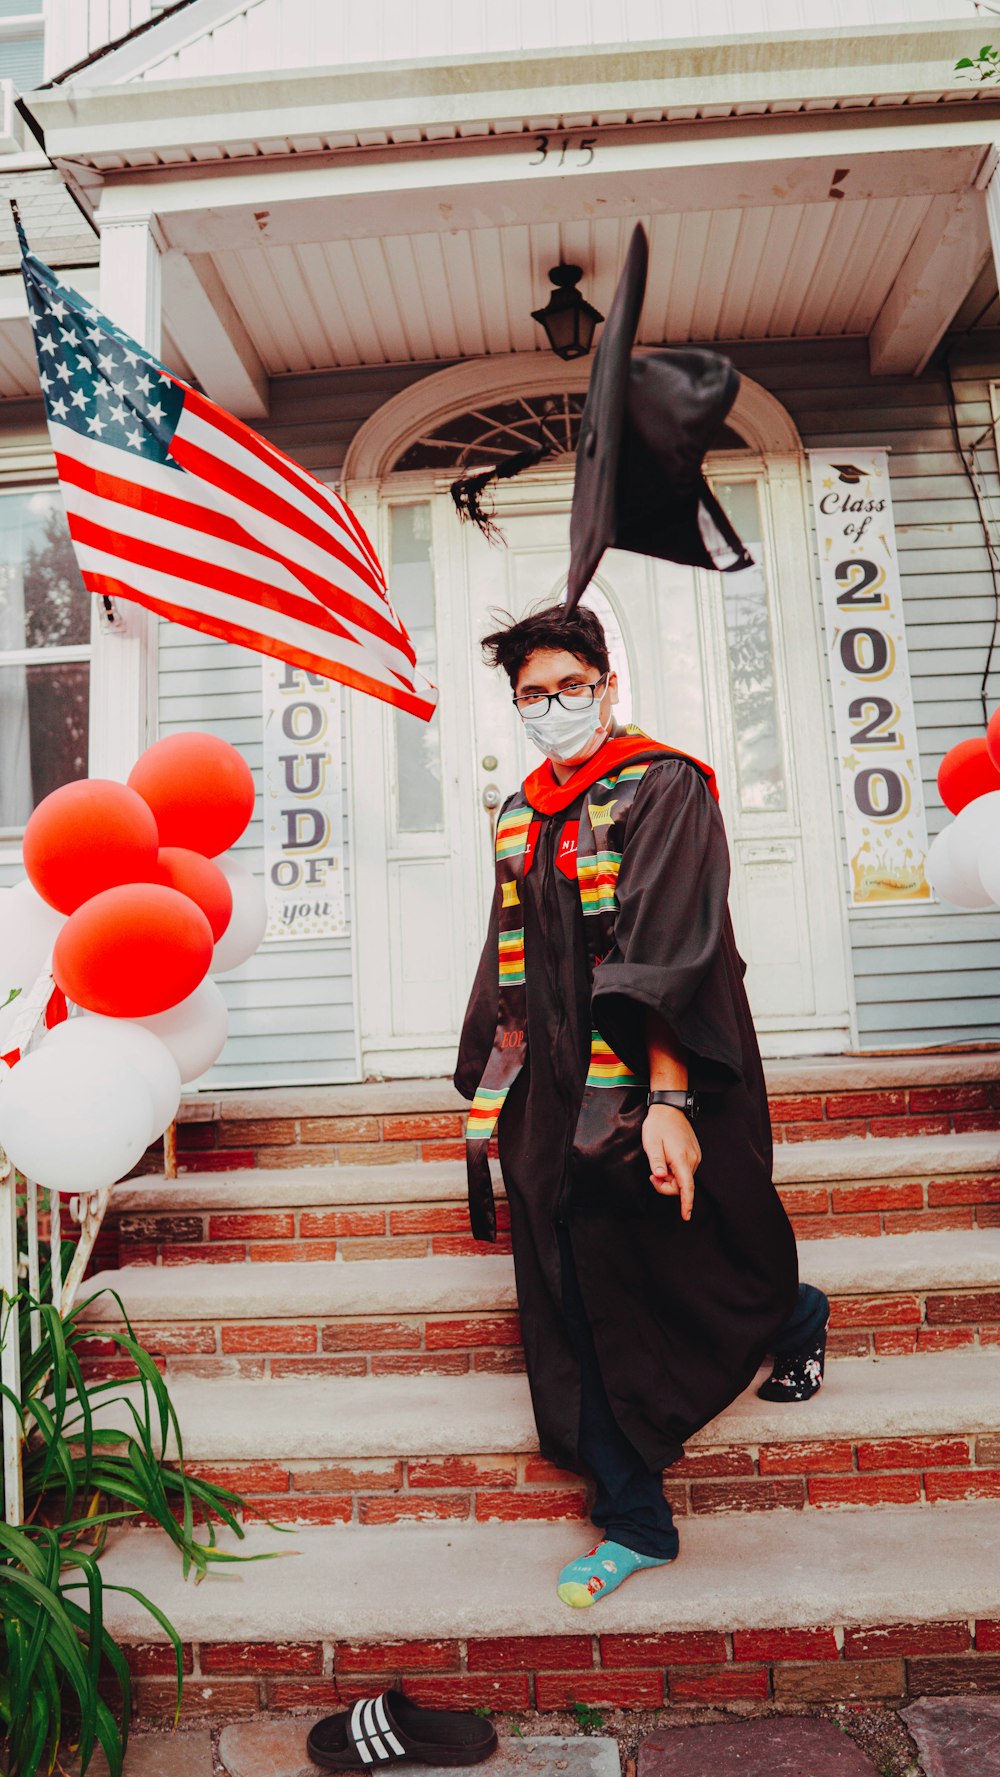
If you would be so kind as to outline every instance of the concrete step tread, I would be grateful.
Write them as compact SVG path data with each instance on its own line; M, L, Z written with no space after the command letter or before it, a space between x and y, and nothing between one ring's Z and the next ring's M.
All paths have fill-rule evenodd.
M431 1375L269 1381L178 1377L170 1383L187 1457L194 1460L347 1459L537 1452L537 1439L526 1377L478 1374L451 1377ZM689 1440L688 1449L734 1443L749 1445L922 1436L929 1437L1000 1431L1000 1352L964 1351L829 1363L822 1393L800 1408L758 1400L754 1383L727 1411ZM123 1418L113 1407L101 1410L102 1422L118 1425ZM129 1386L122 1393L137 1399L138 1391Z
M589 1612L570 1611L558 1601L554 1585L561 1566L588 1547L589 1528L579 1525L426 1524L303 1530L284 1536L264 1526L250 1528L242 1545L223 1532L221 1547L285 1557L228 1568L196 1586L184 1580L176 1550L161 1534L143 1529L113 1533L100 1565L105 1584L125 1583L153 1597L186 1641L384 1642L423 1639L681 1630L858 1625L1000 1617L1000 1564L985 1555L1000 1544L1000 1501L935 1506L931 1536L923 1508L851 1509L812 1514L768 1512L684 1521L679 1562L638 1576ZM105 1625L119 1640L147 1642L158 1638L149 1618L132 1598L105 1590Z
M117 1289L132 1319L253 1319L476 1312L514 1309L516 1305L512 1260L504 1256L372 1260L362 1264L337 1261L243 1265L135 1266L101 1272L90 1281L91 1293ZM1000 1230L973 1229L872 1238L849 1236L809 1243L802 1266L808 1279L832 1294L850 1296L927 1288L991 1287L1000 1283ZM121 1315L113 1298L106 1295L91 1303L87 1321L116 1321Z
M431 1113L467 1110L469 1102L459 1095L449 1077L434 1077L328 1086L283 1086L220 1093L192 1092L184 1097L180 1115L181 1121L244 1121L257 1119ZM934 1054L856 1055L810 1056L794 1059L765 1059L764 1070L770 1096L975 1083L1000 1079L1000 1046L991 1050L968 1051L956 1050Z
M467 1186L463 1161L238 1170L234 1172L187 1173L173 1182L158 1177L131 1181L116 1187L111 1206L120 1213L193 1210L246 1210L256 1208L417 1203L464 1199ZM773 1174L778 1185L832 1181L859 1181L982 1173L1000 1170L1000 1133L966 1132L928 1137L852 1138L776 1144Z

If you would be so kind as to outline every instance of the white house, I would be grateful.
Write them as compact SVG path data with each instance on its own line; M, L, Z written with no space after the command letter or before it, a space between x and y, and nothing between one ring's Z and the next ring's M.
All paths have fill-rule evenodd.
M233 1035L211 1083L250 1086L448 1073L490 887L490 805L523 774L527 755L505 689L479 666L477 643L495 606L513 610L563 591L575 432L590 361L560 362L533 318L560 260L580 265L585 296L606 312L634 220L648 227L652 261L640 343L712 342L732 356L744 380L710 475L760 564L749 583L609 553L592 596L610 626L628 714L653 733L715 762L734 858L734 914L763 1048L772 1057L1000 1039L1000 913L957 913L931 900L854 906L807 450L888 448L918 750L930 833L943 819L934 776L944 750L983 726L981 695L1000 597L996 524L1000 91L954 71L991 33L969 0L534 0L533 4L297 0L53 1L45 7L43 80L39 7L0 5L0 187L17 198L33 249L187 378L344 493L369 530L442 703L430 729L350 691L342 696L342 830L324 836L346 883L342 935L268 944L228 985ZM156 730L214 728L261 770L264 722L260 657L127 611L124 633L93 620L67 555L11 226L0 221L0 882L18 877L20 832L34 799L86 767L119 778ZM447 489L457 473L543 437L553 453L497 496L506 548L459 524ZM261 819L246 836L250 862L263 869Z

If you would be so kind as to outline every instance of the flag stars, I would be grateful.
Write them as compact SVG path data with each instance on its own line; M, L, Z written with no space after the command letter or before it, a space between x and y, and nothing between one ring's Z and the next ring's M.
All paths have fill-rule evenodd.
M168 452L170 439L183 409L185 390L137 344L93 307L84 305L72 292L60 291L51 280L43 284L28 271L28 295L38 346L42 385L51 421L101 445L102 451L117 448L178 471Z

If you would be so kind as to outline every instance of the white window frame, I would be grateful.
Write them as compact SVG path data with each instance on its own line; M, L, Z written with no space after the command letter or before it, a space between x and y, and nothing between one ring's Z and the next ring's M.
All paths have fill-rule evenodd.
M0 650L0 667L72 664L91 664L93 656L92 641L64 646ZM54 476L34 477L29 475L22 479L3 480L0 484L0 500L32 493L55 491L58 495L58 483ZM24 827L0 825L0 859L19 856Z

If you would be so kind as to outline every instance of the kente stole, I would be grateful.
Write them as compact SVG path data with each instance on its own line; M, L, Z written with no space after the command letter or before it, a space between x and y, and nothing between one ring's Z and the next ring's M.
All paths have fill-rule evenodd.
M499 1017L492 1051L469 1113L466 1134L470 1216L474 1238L492 1241L496 1236L496 1216L489 1162L489 1147L505 1103L527 1057L527 1015L522 888L526 867L530 868L529 834L538 816L522 796L502 813L497 824L495 853L499 919ZM645 758L612 769L586 788L578 828L577 874L591 974L611 947L618 907L617 884L628 817L640 782L655 758ZM620 1060L595 1030L592 1034L587 1087L618 1087L643 1084Z

